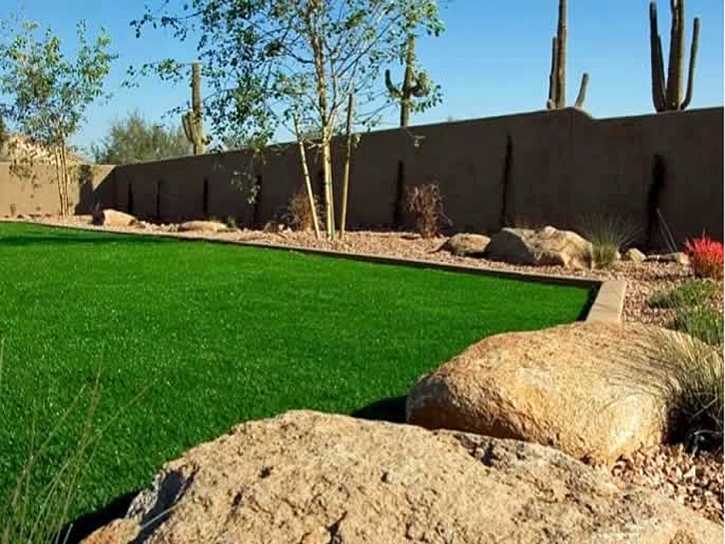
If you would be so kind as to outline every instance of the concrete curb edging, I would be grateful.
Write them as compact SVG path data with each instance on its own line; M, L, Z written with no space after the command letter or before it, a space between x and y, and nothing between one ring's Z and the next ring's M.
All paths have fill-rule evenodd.
M246 240L236 240L220 238L204 234L179 232L174 233L111 227L100 227L92 225L71 225L49 221L16 220L0 219L3 222L31 224L71 230L129 235L154 236L167 239L210 242L220 244L244 246L290 251L381 264L405 266L504 278L525 281L597 289L596 294L587 314L585 322L600 322L621 323L626 287L626 281L622 279L605 281L564 275L540 274L529 272L489 269L460 264L443 263L421 259L404 258L362 253L344 252L326 249Z
M626 281L622 279L606 281L602 283L598 291L594 302L590 308L585 322L604 322L621 323L621 317L623 312L626 287Z

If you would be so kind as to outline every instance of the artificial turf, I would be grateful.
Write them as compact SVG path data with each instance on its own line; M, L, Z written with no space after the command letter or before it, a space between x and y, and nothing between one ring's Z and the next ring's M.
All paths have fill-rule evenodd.
M589 301L589 290L444 271L367 263L288 251L68 230L6 223L0 225L0 337L4 344L0 394L0 507L26 462L33 426L41 437L56 427L57 432L36 472L36 485L48 482L65 456L73 452L86 414L82 404L61 426L57 424L83 385L90 389L100 370L101 395L93 425L98 428L120 413L115 422L107 428L84 471L68 520L102 506L116 497L147 485L161 465L195 444L215 438L237 423L302 408L341 413L363 413L385 399L400 399L417 378L485 336L506 331L539 329L577 320Z

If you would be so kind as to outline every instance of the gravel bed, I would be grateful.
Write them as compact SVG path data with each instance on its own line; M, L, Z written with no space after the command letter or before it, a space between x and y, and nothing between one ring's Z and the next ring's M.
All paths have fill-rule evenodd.
M485 269L529 272L602 280L625 279L627 283L623 314L623 322L637 322L665 326L674 318L674 310L651 308L647 302L654 293L670 289L693 278L690 268L671 262L619 262L611 270L571 270L560 267L540 267L516 266L479 258L458 257L439 249L447 239L442 237L425 239L414 233L398 232L358 231L347 232L342 240L316 239L312 232L264 232L257 230L237 230L233 232L205 233L184 232L175 235L186 238L215 238L233 241L248 241L404 258L410 258L450 264L461 264ZM691 455L678 446L662 446L645 448L619 460L613 467L606 467L620 484L633 483L656 489L714 521L723 524L723 456L710 454ZM57 218L36 218L34 222L57 225L68 224L88 226L88 217L75 217L61 220ZM174 233L174 226L143 225L112 230L116 231ZM723 290L721 281L719 294L712 305L723 311Z

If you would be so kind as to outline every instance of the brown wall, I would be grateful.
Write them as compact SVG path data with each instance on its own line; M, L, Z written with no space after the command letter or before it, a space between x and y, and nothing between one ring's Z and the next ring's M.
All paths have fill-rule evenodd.
M0 161L0 216L43 214L57 215L60 211L58 188L55 170L51 164L40 164L33 166L30 171L22 173L13 172L11 163ZM114 167L106 165L83 165L73 171L73 185L69 191L70 204L75 212L79 214L91 213L94 202L108 197L103 193L110 188Z
M639 230L637 242L643 243L647 229L655 156L659 155L664 168L658 206L677 243L705 231L717 239L723 240L723 107L598 120L570 107L560 111L546 111L381 131L363 134L352 163L347 225L361 227L392 225L395 206L398 163L403 161L407 186L434 181L440 185L446 213L453 221L453 231L497 231L504 223L553 224L561 228L575 228L582 217L605 214L620 217ZM265 161L254 160L250 153L241 151L118 167L95 187L93 197L105 206L129 211L145 219L168 221L212 216L223 219L233 216L240 225L263 224L279 211L294 191L304 187L297 145L285 144L268 150ZM38 201L41 208L55 206L50 186L29 199L0 166L0 214L7 213L9 202L16 202L18 213L27 213ZM336 211L339 218L342 174L342 140L338 140L333 153ZM321 196L320 163L312 149L308 157L314 189ZM256 205L246 202L251 181L262 181ZM656 228L652 241L655 246L663 245Z

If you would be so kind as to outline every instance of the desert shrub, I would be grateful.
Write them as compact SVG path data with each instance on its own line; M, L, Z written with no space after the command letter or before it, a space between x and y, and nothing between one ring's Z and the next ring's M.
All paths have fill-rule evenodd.
M709 281L701 279L687 281L673 289L656 293L649 298L649 306L657 308L662 308L666 309L692 307L712 299L718 289L717 285Z
M711 308L706 303L693 306L687 306L679 308L676 314L674 321L670 324L670 328L679 331L687 333L696 338L713 346L722 346L723 342L723 314Z
M719 279L723 278L724 255L722 243L711 239L703 234L700 238L691 239L685 241L685 251L689 257L691 266L696 277Z
M609 268L619 260L621 250L627 245L633 242L638 232L638 228L633 223L618 216L608 215L592 215L579 218L576 229L581 235L592 243L592 260L595 268Z
M310 230L314 228L314 222L312 210L306 190L300 190L291 196L286 207L284 215L284 221L292 230L299 231ZM317 213L318 221L322 221L323 213L322 207L319 202L316 195L313 195L313 199L316 213Z
M417 230L423 238L430 238L438 235L442 226L451 224L451 221L447 218L443 212L443 208L442 199L438 185L433 183L411 187L407 189L406 202L408 212L414 216Z
M639 357L633 357L631 349L624 352L627 383L638 386L644 391L654 395L661 402L666 418L667 441L674 444L682 444L690 451L721 451L723 438L723 351L698 340L690 335L672 333L663 329L652 329L643 338Z

